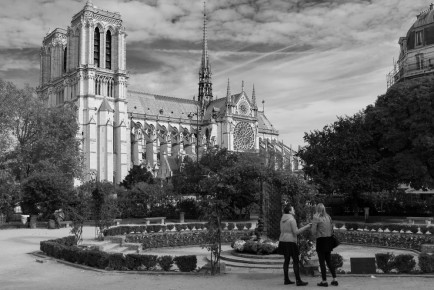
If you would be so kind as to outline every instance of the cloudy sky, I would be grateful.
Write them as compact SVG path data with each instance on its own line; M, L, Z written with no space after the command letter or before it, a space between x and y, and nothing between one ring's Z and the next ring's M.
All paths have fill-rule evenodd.
M430 2L424 0L207 0L208 34L210 57L213 73L213 86L216 97L225 97L228 77L230 81L232 94L240 92L242 79L249 96L254 83L258 102L264 101L266 115L280 132L280 139L294 147L303 144L303 133L318 129L336 120L336 116L351 115L371 104L386 90L386 75L392 68L393 58L397 58L399 49L398 38L405 35L420 11L428 8ZM203 17L203 0L93 0L94 5L100 8L121 13L127 33L127 66L130 73L130 88L158 94L191 99L197 93L198 71L200 63ZM0 78L14 82L21 86L26 83L37 87L39 80L39 50L43 37L54 28L66 28L70 23L72 16L84 6L86 0L0 0Z

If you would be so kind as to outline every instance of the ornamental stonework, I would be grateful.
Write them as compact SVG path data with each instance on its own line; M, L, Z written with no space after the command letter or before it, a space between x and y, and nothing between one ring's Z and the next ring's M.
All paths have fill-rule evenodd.
M250 124L246 122L240 122L235 126L234 131L234 149L237 150L248 150L253 148L254 146L254 141L255 139L254 132Z

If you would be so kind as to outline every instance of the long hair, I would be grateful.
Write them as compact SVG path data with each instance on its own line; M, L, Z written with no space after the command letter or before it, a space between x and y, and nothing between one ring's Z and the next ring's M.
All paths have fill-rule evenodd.
M325 207L322 203L318 203L315 208L316 214L318 216L322 218L328 218L326 217L330 218L330 217L327 213Z

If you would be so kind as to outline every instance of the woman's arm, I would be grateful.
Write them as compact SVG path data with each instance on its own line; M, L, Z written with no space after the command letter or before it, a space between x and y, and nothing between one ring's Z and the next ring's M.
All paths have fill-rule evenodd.
M308 224L303 227L299 229L298 229L295 219L294 219L290 221L291 228L293 233L296 235L298 235L303 232L310 227L310 224Z
M312 222L311 232L314 237L316 237L318 224L319 221L318 217L314 216Z

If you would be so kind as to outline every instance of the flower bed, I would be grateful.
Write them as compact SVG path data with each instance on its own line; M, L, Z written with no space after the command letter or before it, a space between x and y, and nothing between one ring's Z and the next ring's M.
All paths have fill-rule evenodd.
M264 240L245 240L239 239L234 241L231 245L231 246L234 250L238 252L249 253L259 255L263 255L276 254L277 252L278 242L275 242L271 240L266 239Z
M173 264L177 265L181 272L190 272L195 270L197 266L197 257L193 255L179 256L173 258L172 256L164 256L132 254L123 255L122 253L106 253L94 248L83 248L78 246L74 236L70 236L64 238L40 242L40 250L49 256L70 262L107 270L157 270L170 271Z
M360 231L353 231L335 230L334 234L341 242L373 246L377 246L406 249L421 250L421 244L434 244L434 235L423 235L410 233L406 234L386 232L378 233L380 232Z
M385 232L391 232L408 233L419 234L434 235L434 226L419 225L399 224L370 224L350 222L342 223L338 222L334 225L339 229L343 229L355 231Z
M125 240L126 242L131 243L141 243L144 250L145 249L151 248L170 247L184 246L197 245L203 245L206 243L207 233L204 231L184 231L180 232L171 232L140 234L127 234ZM244 230L242 231L222 231L222 235L221 239L222 243L228 243L240 238L250 235L251 231Z

